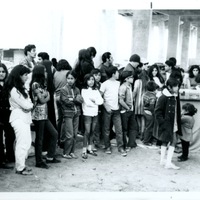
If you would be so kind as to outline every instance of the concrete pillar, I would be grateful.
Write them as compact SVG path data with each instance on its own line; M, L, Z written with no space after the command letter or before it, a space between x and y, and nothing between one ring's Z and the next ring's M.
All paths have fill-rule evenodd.
M199 59L200 61L200 26L198 26L197 29L197 41L196 54L196 59Z
M139 57L143 57L148 59L148 51L149 39L150 31L152 20L152 10L135 10L133 11L133 15L132 37L132 50L131 54L137 54L141 56Z
M160 46L159 44L158 59L158 61L163 61L164 63L166 56L165 58L166 52L165 46L166 47L165 43L166 45L165 40L165 33L166 29L165 27L165 23L164 21L160 21L159 23L158 21L159 34L160 38L159 36L160 43L159 41Z
M186 71L188 68L188 63L189 51L189 47L190 31L190 23L189 21L185 21L183 25L183 32L182 41L181 56L181 67L185 69Z
M179 26L180 16L174 15L169 15L168 30L168 40L167 55L167 59L171 57L176 57L177 53L177 48L179 32Z

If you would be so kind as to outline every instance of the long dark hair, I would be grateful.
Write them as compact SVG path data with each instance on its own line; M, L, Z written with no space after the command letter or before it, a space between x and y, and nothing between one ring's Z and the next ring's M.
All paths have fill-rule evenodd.
M8 76L8 77L5 83L5 89L7 93L8 98L10 96L10 92L13 88L14 87L22 94L24 98L28 98L28 94L23 82L22 83L21 76L25 74L29 74L30 73L30 69L22 65L18 65L14 67Z
M41 64L36 65L33 69L32 74L32 79L30 83L30 88L31 88L33 83L35 82L39 83L39 84L42 88L46 88L47 86L47 82L45 76L45 66Z
M199 75L200 73L200 69L198 65L194 65L190 66L190 67L188 71L189 76L190 78L194 78L193 69L198 69L199 71Z
M8 71L6 65L2 63L0 63L0 68L1 66L4 70L6 74L4 79L3 81L4 83L7 78L8 76Z
M94 78L94 84L92 88L93 90L97 89L97 87L95 79L93 75L94 74L89 73L91 74L87 74L84 76L84 80L83 87L85 89L89 88L88 87L87 81L90 80L91 77Z
M153 78L153 74L152 73L154 69L157 69L157 73L156 78L157 76L161 83L164 83L165 82L164 79L160 73L160 70L157 64L153 64L153 65L149 67L148 71L148 75L150 79L151 80L155 80Z

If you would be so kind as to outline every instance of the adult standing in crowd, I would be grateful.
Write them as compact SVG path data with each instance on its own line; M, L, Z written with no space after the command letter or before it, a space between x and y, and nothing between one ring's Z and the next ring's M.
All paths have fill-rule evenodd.
M49 60L49 54L46 52L42 52L38 53L38 63L41 63L45 60Z
M105 52L104 54L103 52L102 58L101 56L102 62L101 64L98 68L100 69L101 75L101 81L102 83L108 79L108 77L107 72L109 67L113 66L113 58L111 53L109 52Z
M35 60L34 60L36 57L36 46L34 44L30 44L26 46L25 45L24 52L25 56L24 59L21 60L19 64L22 65L23 65L30 69L31 72L32 70L36 64ZM28 80L26 82L25 86L28 91L29 89L29 85L31 81L31 77L32 75L30 72L28 75Z
M32 95L32 99L34 104L34 108L32 112L32 118L35 126L36 134L35 145L35 149L36 167L48 169L48 165L45 163L56 163L61 162L55 158L55 155L57 139L58 135L56 130L48 118L48 112L47 103L50 99L50 95L47 89L47 79L46 81L47 76L46 69L43 65L40 64L35 66L33 70L32 76L32 80L30 84L30 90ZM45 131L48 135L48 148L47 146L48 153L46 157L46 162L43 161L42 157L42 153L43 139L47 139L43 137Z
M0 63L0 168L10 168L10 167L7 163L16 161L15 160L14 151L13 146L14 148L14 144L15 136L14 131L9 122L10 112L11 114L10 108L9 101L5 94L4 85L6 78L7 80L8 75L8 71L6 66L2 63ZM5 138L5 145L6 153L4 150L4 136Z
M33 107L33 104L30 99L27 91L25 87L25 82L27 81L28 77L28 73L30 73L30 69L22 65L18 65L14 67L9 75L7 80L5 84L5 89L8 94L10 106L11 106L11 113L9 121L14 130L16 139L15 148L15 156L16 172L17 174L26 175L31 175L32 173L31 169L25 166L25 161L27 157L29 148L31 147L31 134L30 125L32 122L31 115L31 111Z

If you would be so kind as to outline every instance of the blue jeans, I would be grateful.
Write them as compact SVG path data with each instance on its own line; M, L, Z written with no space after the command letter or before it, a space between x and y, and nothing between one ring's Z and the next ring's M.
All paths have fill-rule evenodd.
M93 142L93 137L97 122L98 116L84 116L84 121L85 131L83 141L83 147L87 147L87 146L92 144Z
M136 137L138 133L139 130L138 125L136 121L134 111L127 111L129 112L121 113L122 124L123 136L124 148L129 147L131 147L132 148L137 146L136 141ZM128 136L128 140L127 142L127 138Z
M46 131L49 139L48 142L48 152L47 157L52 158L54 158L55 157L56 147L57 142L58 134L56 130L52 124L49 120L33 120L35 127L36 136L35 141L35 152L36 164L38 164L42 162L42 151L43 143L44 131Z
M105 146L105 148L107 148L111 147L109 135L110 135L110 127L111 121L112 121L115 128L116 136L116 138L118 149L122 147L123 147L123 138L122 129L121 118L119 110L112 110L111 113L108 113L104 108L103 111L103 120L104 118L103 130Z
M65 154L69 155L70 153L74 153L78 129L79 119L79 115L75 114L74 115L73 117L64 117L63 120L61 130L61 136L60 141L64 143L64 149L63 154Z

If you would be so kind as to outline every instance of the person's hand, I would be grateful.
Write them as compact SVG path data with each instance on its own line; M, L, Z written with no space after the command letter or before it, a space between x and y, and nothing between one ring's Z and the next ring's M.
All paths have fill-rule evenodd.
M83 102L83 98L79 93L76 97L76 100L81 103Z
M112 110L111 110L110 106L109 106L106 104L104 104L104 107L108 113L111 113Z
M90 98L90 100L94 103L95 103L95 99L94 98Z

